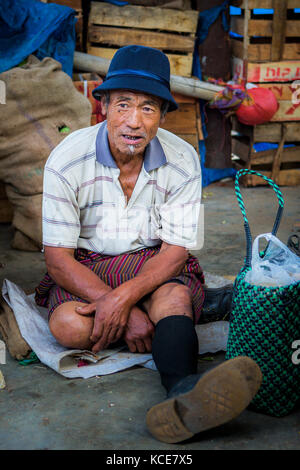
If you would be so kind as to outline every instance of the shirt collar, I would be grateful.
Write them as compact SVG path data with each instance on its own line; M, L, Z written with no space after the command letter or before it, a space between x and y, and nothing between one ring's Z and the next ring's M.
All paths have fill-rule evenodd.
M117 164L111 154L108 141L108 134L106 120L99 128L96 139L96 160L100 163L106 166L114 168L118 168ZM158 168L168 162L167 161L164 151L159 140L156 135L150 142L147 146L145 151L144 162L144 169L148 172L154 169Z

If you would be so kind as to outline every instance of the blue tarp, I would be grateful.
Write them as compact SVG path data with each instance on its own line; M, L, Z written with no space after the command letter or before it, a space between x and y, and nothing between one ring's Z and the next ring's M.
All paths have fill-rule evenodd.
M258 142L253 144L253 147L256 152L264 151L267 150L274 149L278 148L278 144L276 143L260 142ZM286 144L285 143L284 148L295 147L295 144Z
M274 10L272 9L263 9L257 8L259 9L253 9L254 16L255 15L260 15L273 14ZM233 16L237 16L241 15L242 10L238 7L230 6L230 15ZM300 13L300 8L295 8L294 11L294 13Z
M45 57L51 57L58 61L62 64L62 70L72 77L73 65L73 58L76 40L75 33L75 10L68 7L55 4L47 4L34 0L0 0L0 73L10 69L18 65L31 54L35 55L41 60Z

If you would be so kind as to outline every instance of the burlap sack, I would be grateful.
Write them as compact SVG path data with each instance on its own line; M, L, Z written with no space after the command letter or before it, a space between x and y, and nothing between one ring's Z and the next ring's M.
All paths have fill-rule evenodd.
M11 308L10 308L0 293L0 338L2 337L11 356L18 360L22 360L28 356L31 351L31 347L27 343L21 334L14 314Z
M6 85L6 104L0 104L0 179L5 182L7 195L14 207L14 214L12 223L15 229L15 236L12 243L13 248L24 250L39 250L42 246L42 207L43 171L46 160L53 149L71 132L89 126L91 121L91 105L88 99L76 90L71 78L62 71L60 63L51 58L46 58L41 61L31 55L24 66L14 68L0 74L0 78ZM59 131L65 126L71 130L66 134Z

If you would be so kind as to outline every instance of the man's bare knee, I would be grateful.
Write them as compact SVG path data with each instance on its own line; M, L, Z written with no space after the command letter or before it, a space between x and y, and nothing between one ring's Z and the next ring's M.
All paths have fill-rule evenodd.
M49 327L52 334L59 343L64 346L69 348L90 349L93 344L90 340L90 337L92 332L94 320L92 317L86 317L75 312L75 307L83 303L73 301L62 304L55 309L52 314L49 321Z
M169 283L162 286L153 293L148 304L148 313L151 321L155 324L164 317L175 315L185 315L193 319L192 302L192 294L190 288L184 285L176 283Z

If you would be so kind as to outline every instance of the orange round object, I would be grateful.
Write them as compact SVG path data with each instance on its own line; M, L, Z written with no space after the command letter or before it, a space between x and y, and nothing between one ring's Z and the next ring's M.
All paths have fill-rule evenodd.
M264 123L270 121L273 116L277 111L279 106L275 95L272 91L267 88L260 87L257 87L246 90L248 96L245 98L236 112L236 115L239 121L244 124L251 125L263 124Z

